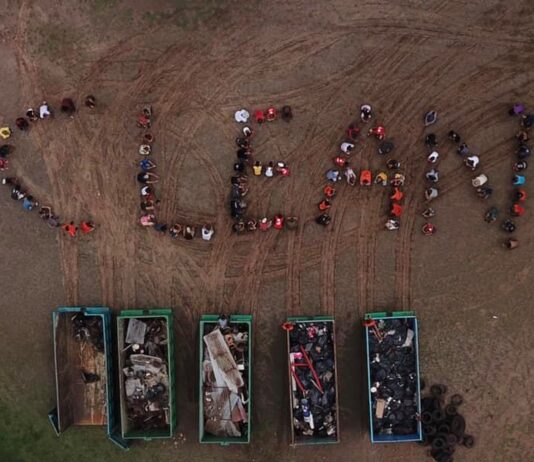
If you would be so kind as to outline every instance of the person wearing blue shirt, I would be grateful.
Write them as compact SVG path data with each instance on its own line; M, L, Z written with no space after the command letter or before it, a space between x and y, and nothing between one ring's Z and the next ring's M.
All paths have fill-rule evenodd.
M513 185L516 186L522 185L525 184L526 179L525 176L521 175L514 175L513 180Z
M31 211L34 207L38 205L37 202L34 202L33 197L30 195L29 195L25 197L22 204L24 209L28 211Z
M144 173L152 169L156 168L156 164L149 159L147 158L143 158L139 163L140 167Z

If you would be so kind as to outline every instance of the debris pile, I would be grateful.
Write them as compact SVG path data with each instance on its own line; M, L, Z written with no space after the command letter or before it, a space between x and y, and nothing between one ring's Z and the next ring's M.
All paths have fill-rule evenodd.
M101 316L86 316L82 313L76 313L71 319L73 330L73 337L76 342L80 343L85 341L90 343L99 353L104 353L104 341L102 321Z
M166 429L170 423L170 411L169 380L167 358L168 341L166 319L158 318L143 320L132 318L127 321L125 344L127 344L122 353L126 355L125 362L126 366L123 370L126 401L126 412L131 430Z
M248 393L249 359L249 325L245 323L229 323L227 317L223 315L219 319L218 323L209 323L204 325L203 339L205 346L202 366L204 423L204 428L206 433L217 436L238 438L248 436L248 406L249 398Z
M365 320L365 326L370 330L369 341L370 376L373 431L375 435L412 435L418 433L417 415L418 411L418 383L416 349L414 342L415 331L412 319L383 319L381 320Z
M423 425L423 441L420 443L425 446L432 446L428 453L436 462L452 462L456 446L461 445L467 448L472 448L475 443L474 437L465 433L466 425L464 417L458 413L458 408L463 402L463 397L458 394L452 395L448 403L445 404L445 395L447 391L447 386L440 384L435 384L430 387L430 394L422 398L422 412L420 418Z
M283 325L289 333L289 351L290 379L292 396L291 400L294 434L297 441L307 438L320 438L337 440L337 389L335 368L334 327L333 321L309 322Z

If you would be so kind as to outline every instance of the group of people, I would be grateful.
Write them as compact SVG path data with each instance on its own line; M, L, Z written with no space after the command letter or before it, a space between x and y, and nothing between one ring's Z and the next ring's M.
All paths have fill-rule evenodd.
M439 162L440 156L437 150L438 142L438 136L434 133L428 133L424 139L424 143L428 151L426 159L431 166L425 173L425 179L428 183L424 193L425 199L428 203L433 201L439 197L440 192L437 184L441 178L437 166ZM480 157L472 151L457 132L450 130L447 135L447 138L456 145L456 152L461 157L464 164L469 171L476 172L480 167ZM485 199L491 197L493 190L488 184L488 178L485 174L481 173L472 179L472 184L480 198ZM436 226L428 220L436 215L436 211L434 207L429 206L421 213L426 220L422 227L422 231L424 235L429 236L433 235L437 230ZM438 119L436 110L431 110L424 115L425 126L433 125Z
M206 224L201 227L189 224L183 224L177 223L170 225L166 223L158 222L155 215L155 210L160 201L156 198L153 185L159 181L159 176L152 171L156 168L156 164L151 157L153 144L155 140L153 134L148 131L152 126L153 112L151 106L145 106L137 119L137 126L144 130L142 141L139 147L138 152L141 157L139 164L139 171L136 178L140 185L140 207L142 214L139 219L140 225L144 227L150 227L163 234L167 234L173 238L182 237L187 240L191 240L196 237L200 237L205 241L210 241L214 235L215 231L212 225ZM200 233L197 232L200 227Z
M376 138L380 143L377 148L378 155L387 156L386 165L387 169L375 173L373 182L373 174L371 170L367 169L362 170L359 175L359 183L363 186L370 186L374 183L383 186L391 186L389 213L386 227L391 230L400 228L400 217L403 211L402 202L404 195L401 189L405 181L405 176L400 170L401 166L400 162L393 158L389 158L389 154L394 150L394 144L386 138L386 130L383 124L378 124L367 130L367 135ZM346 130L345 138L339 148L340 152L332 159L334 166L326 172L325 177L327 182L322 189L323 196L317 206L320 213L314 221L323 226L329 225L331 221L329 210L336 195L335 184L344 178L349 186L355 186L358 182L358 175L350 164L349 159L356 147L361 131L357 123L351 123ZM373 120L373 111L371 105L363 104L360 108L360 121L365 124Z
M258 160L253 159L252 139L255 134L253 128L249 125L250 113L245 109L240 109L234 114L235 121L244 125L240 134L235 140L237 148L237 159L233 167L234 173L231 179L231 191L229 201L230 214L233 220L232 230L237 233L249 232L257 230L266 231L272 228L279 230L286 228L295 229L299 223L295 216L285 217L281 214L276 214L273 218L263 217L258 219L247 217L247 209L248 205L244 198L249 193L248 176L248 170L256 177L263 176L270 178L277 176L288 177L291 173L288 164L282 161L275 162L271 161L265 164ZM272 106L264 110L255 110L254 115L255 121L260 125L266 121L271 122L279 118L287 122L292 121L293 115L291 107L286 105L279 110Z
M439 191L437 184L439 181L439 171L437 168L440 156L437 150L438 142L438 136L434 133L428 133L424 139L424 143L427 150L426 158L427 162L431 165L430 170L425 171L425 178L427 185L424 194L426 202L431 202L439 196ZM434 235L437 229L435 225L428 220L436 215L436 209L432 207L426 207L422 214L426 221L421 228L422 233L426 236L430 236ZM438 116L436 111L432 110L425 114L424 119L425 128L437 122ZM449 136L454 133L450 132Z
M91 233L95 228L93 221L83 221L77 226L73 221L61 223L60 218L55 214L50 206L40 204L26 189L21 186L21 182L16 177L4 177L1 183L11 189L10 195L13 200L21 202L23 210L28 211L38 210L39 217L52 229L60 228L71 237L75 237L79 229L84 234Z
M38 210L39 217L52 229L60 228L71 237L76 237L78 230L85 234L91 233L95 228L95 224L91 221L83 221L76 225L73 221L61 222L59 217L53 211L51 206L45 205L41 205L26 189L21 186L21 181L14 177L4 177L1 182L12 190L10 195L12 199L21 202L23 210L28 211ZM36 109L32 107L28 108L24 116L16 117L15 126L21 131L25 131L29 130L32 124L40 120L46 119L53 116L53 111L47 102L43 101ZM0 146L0 170L4 171L8 169L8 157L12 154L14 147L9 144L4 144ZM60 111L72 118L76 110L76 106L71 98L63 98L60 105ZM0 127L0 136L3 140L7 140L12 136L13 132L9 126ZM96 104L95 96L89 95L85 99L85 105L90 108L94 108Z
M528 143L529 139L529 130L534 124L534 113L527 113L524 105L520 103L516 103L508 111L510 116L519 118L519 131L514 135L517 142L515 154L516 158L513 167L514 174L512 178L513 189L509 211L509 217L502 222L501 226L504 231L510 233L514 233L517 227L514 218L524 215L525 211L525 205L527 194L523 186L526 182L525 171L528 167L527 159L531 153L531 149ZM511 237L505 240L504 244L506 248L511 249L517 248L519 244L518 238ZM486 213L487 221L492 221L496 220L498 211L494 207Z

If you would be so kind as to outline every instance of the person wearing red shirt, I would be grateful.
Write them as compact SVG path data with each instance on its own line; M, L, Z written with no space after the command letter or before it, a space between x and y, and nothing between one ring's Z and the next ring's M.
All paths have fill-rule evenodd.
M61 225L62 229L72 237L74 238L76 235L78 229L74 224L74 222L70 222L69 224L63 224Z
M336 193L334 188L332 186L328 185L326 185L323 190L324 193L327 198L329 198L329 199L334 197Z
M344 167L346 162L347 162L347 157L339 155L333 158L333 160L334 164L339 167Z
M423 224L422 231L425 236L431 236L436 233L436 228L434 225L430 223Z
M383 140L385 137L385 127L382 125L377 125L377 126L370 129L368 133L368 136L372 136L371 135L380 140Z
M527 197L526 191L523 189L520 188L516 190L515 195L516 200L517 200L520 202L525 202Z
M390 197L391 200L398 201L402 200L404 194L399 188L395 187L394 190L394 192Z
M95 227L94 223L91 221L82 221L80 224L80 229L84 234L88 234L94 231Z
M394 216L395 217L399 217L401 216L403 211L403 207L400 205L396 203L393 203L391 206L390 215Z
M281 230L284 226L284 219L283 215L279 214L277 214L276 216L275 214L274 220L273 227L278 230Z
M266 231L272 226L272 222L270 219L269 221L267 217L263 217L265 218L260 219L259 224L259 229L262 231Z
M526 209L517 203L514 203L511 208L511 211L512 215L518 217L524 215Z
M324 211L328 210L331 206L331 202L327 199L323 199L318 205L318 207L320 211Z

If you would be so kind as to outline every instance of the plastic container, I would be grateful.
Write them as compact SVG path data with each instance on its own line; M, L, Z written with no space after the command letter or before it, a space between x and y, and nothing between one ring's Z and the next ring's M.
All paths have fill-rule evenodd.
M52 313L56 391L56 407L47 415L58 436L72 425L86 426L105 425L109 439L125 450L128 444L119 436L114 403L114 377L112 353L111 316L109 308L103 307L60 307Z
M210 413L209 405L214 401L206 392L216 391L217 387L206 385L204 369L205 363L210 358L204 338L205 335L213 331L213 327L218 326L219 315L203 315L200 320L199 327L199 437L200 443L213 443L226 446L232 444L249 444L251 436L252 396L252 315L232 315L227 318L229 325L236 328L240 336L247 333L247 340L239 346L232 337L229 341L235 345L231 350L235 352L238 346L240 354L234 353L234 357L239 358L236 362L243 380L243 386L239 388L239 394L243 396L245 402L243 406L247 419L237 424L229 424L234 428L239 428L240 436L219 435L214 434L215 428L222 428L225 419L220 419L219 414ZM233 409L228 408L228 414L232 414L232 410L238 411L234 405ZM230 406L231 402L229 398L228 401L224 400Z
M292 445L305 445L339 443L338 390L334 318L327 316L317 316L315 317L289 317L283 327L286 331L287 339L291 439ZM310 350L306 352L305 338L301 337L301 343L297 338L300 332L302 336L309 336L310 340L324 336L325 342L321 348L322 353L316 354ZM327 402L316 407L314 403L318 404L318 400L324 398ZM329 367L323 367L325 360L329 361ZM311 380L304 379L303 373ZM302 390L306 390L306 398ZM314 344L313 349L319 344Z
M416 416L421 414L420 383L419 360L418 331L418 322L413 312L408 311L387 313L386 312L366 313L364 323L366 350L367 376L369 412L370 438L372 443L388 443L417 442L422 440L422 428L421 423ZM375 425L377 417L377 410L378 400L376 397L376 385L371 376L371 363L376 360L371 351L370 344L370 336L374 336L372 324L375 322L378 323L382 320L400 320L408 329L413 331L413 337L409 342L415 357L413 362L414 366L412 371L406 375L415 374L414 379L411 383L415 383L415 404L412 399L412 405L415 405L417 411L412 418L404 419L399 423L399 427L406 423L406 424L414 430L403 434L380 434L380 432L375 430ZM407 336L405 342L409 340Z
M154 309L150 310L126 310L121 312L117 318L117 331L118 359L119 369L118 373L119 381L119 394L121 421L121 433L123 438L149 440L156 438L169 438L173 436L176 424L175 399L175 375L174 352L173 319L173 312L169 309ZM127 393L127 377L124 372L131 362L131 357L133 344L125 342L128 331L128 325L134 319L148 324L160 321L162 333L166 338L166 342L160 346L162 353L162 363L164 364L168 382L162 387L165 398L161 402L161 408L164 412L165 416L164 422L159 425L154 425L154 418L148 421L150 423L141 425L134 423L132 408L128 406ZM143 349L136 352L144 355ZM154 389L154 382L149 385ZM144 396L148 396L145 389ZM143 346L148 349L147 345Z

